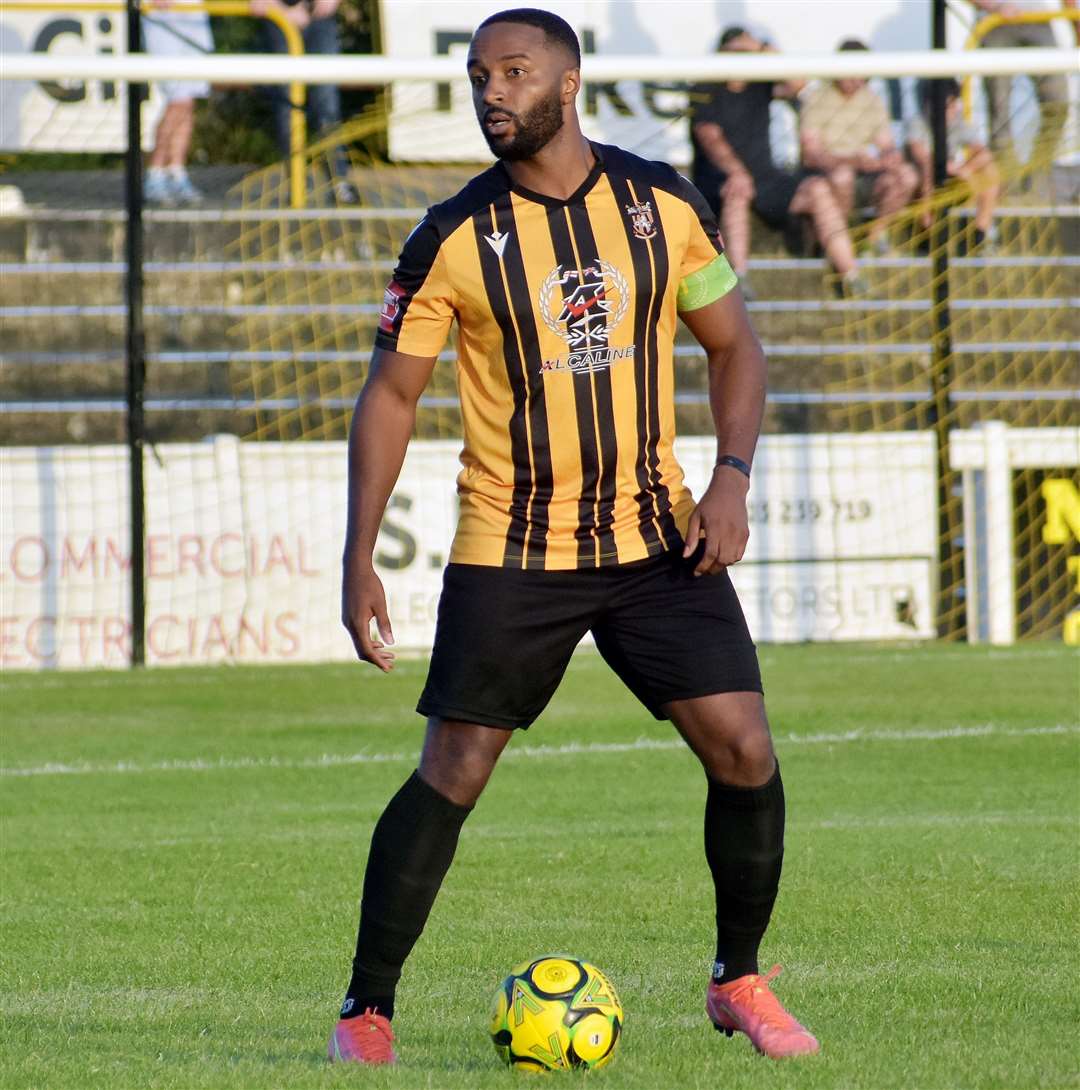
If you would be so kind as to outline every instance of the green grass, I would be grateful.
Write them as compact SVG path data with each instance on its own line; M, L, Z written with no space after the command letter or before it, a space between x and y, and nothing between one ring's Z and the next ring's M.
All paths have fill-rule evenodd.
M665 724L652 722L594 656L578 655L551 709L527 736L516 738L462 835L459 855L403 980L396 1023L402 1064L382 1072L328 1067L322 1053L352 957L361 870L373 821L413 765L423 726L412 710L425 665L404 661L389 679L358 665L6 676L0 683L3 824L0 1085L7 1087L369 1087L508 1088L515 1077L499 1068L485 1028L490 993L512 963L557 948L592 959L612 976L627 1009L626 1031L613 1066L588 1078L605 1088L1032 1088L1080 1087L1077 932L1080 759L1075 653L1042 645L1014 648L813 646L764 649L762 660L790 809L784 884L762 957L786 965L775 990L824 1042L820 1057L777 1065L710 1030L702 1006L711 948L711 886L701 849L702 773Z

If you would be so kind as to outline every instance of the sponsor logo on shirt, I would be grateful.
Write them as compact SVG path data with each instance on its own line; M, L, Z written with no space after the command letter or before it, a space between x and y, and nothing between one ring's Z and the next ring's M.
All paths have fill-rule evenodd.
M623 320L629 307L630 293L626 279L615 265L598 258L581 269L556 266L544 280L539 293L539 310L547 327L565 342L570 350L567 355L542 361L542 372L566 370L587 373L606 369L619 361L634 358L634 346L612 347L608 338Z
M381 331L388 333L394 333L394 323L399 312L401 302L407 293L396 281L392 280L385 290L384 299L379 318L379 327Z

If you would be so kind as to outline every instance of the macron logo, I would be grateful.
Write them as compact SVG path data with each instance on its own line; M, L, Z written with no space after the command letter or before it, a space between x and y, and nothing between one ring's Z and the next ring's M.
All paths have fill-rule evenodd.
M496 230L491 235L483 236L500 260L503 256L507 241L509 237L509 233L503 233Z

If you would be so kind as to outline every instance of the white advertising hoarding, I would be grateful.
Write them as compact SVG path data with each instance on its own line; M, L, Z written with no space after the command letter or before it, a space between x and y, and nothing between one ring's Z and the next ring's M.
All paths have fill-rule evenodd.
M22 82L0 81L0 150L104 152L125 150L127 143L126 85L107 81ZM102 10L90 0L65 0L63 10L19 10L17 3L0 6L0 57L21 53L47 53L51 55L118 54L126 53L127 21L123 10ZM149 146L154 121L161 99L151 87L151 106L143 111L143 145Z
M733 0L550 0L542 6L566 19L576 29L584 54L698 56L712 52L723 28L735 24L754 30L782 50L832 52L843 38L859 36L877 49L929 49L931 0L819 0L810 7L805 0L771 0L767 3L749 3ZM486 161L492 158L476 123L464 69L467 46L475 27L488 16L513 5L485 0L465 0L452 4L418 4L409 0L383 0L381 25L385 55L404 58L450 55L461 57L462 76L455 84L433 85L397 83L393 88L390 140L390 157L403 160ZM586 84L578 103L586 135L601 142L618 144L643 156L685 166L690 160L686 123L681 120L689 102L685 89L674 83L623 82Z
M161 445L146 457L147 660L152 664L318 661L352 658L354 651L340 624L340 560L346 515L346 455L344 443L246 444L224 437L202 444ZM731 570L756 640L930 638L934 633L932 592L936 533L933 435L906 435L765 437L759 446L749 504L752 537L745 560ZM124 666L130 650L127 449L110 447L8 448L0 452L0 667L9 668ZM390 502L375 554L400 648L429 648L441 582L456 519L457 441L413 442ZM711 439L679 440L678 453L696 495L710 472L715 445Z

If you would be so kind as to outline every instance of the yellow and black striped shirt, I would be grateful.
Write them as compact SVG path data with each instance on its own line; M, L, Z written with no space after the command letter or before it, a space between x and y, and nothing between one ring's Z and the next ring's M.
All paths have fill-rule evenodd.
M675 433L673 351L679 285L687 278L719 264L720 290L697 294L700 306L734 286L712 214L696 189L668 165L645 160L612 146L593 145L597 163L579 189L565 201L516 187L501 162L476 177L453 198L432 208L408 238L384 301L376 343L383 348L424 357L440 353L455 317L458 323L458 376L464 432L463 469L459 476L460 519L451 554L451 562L538 569L571 569L632 562L679 546L694 504L672 451Z

